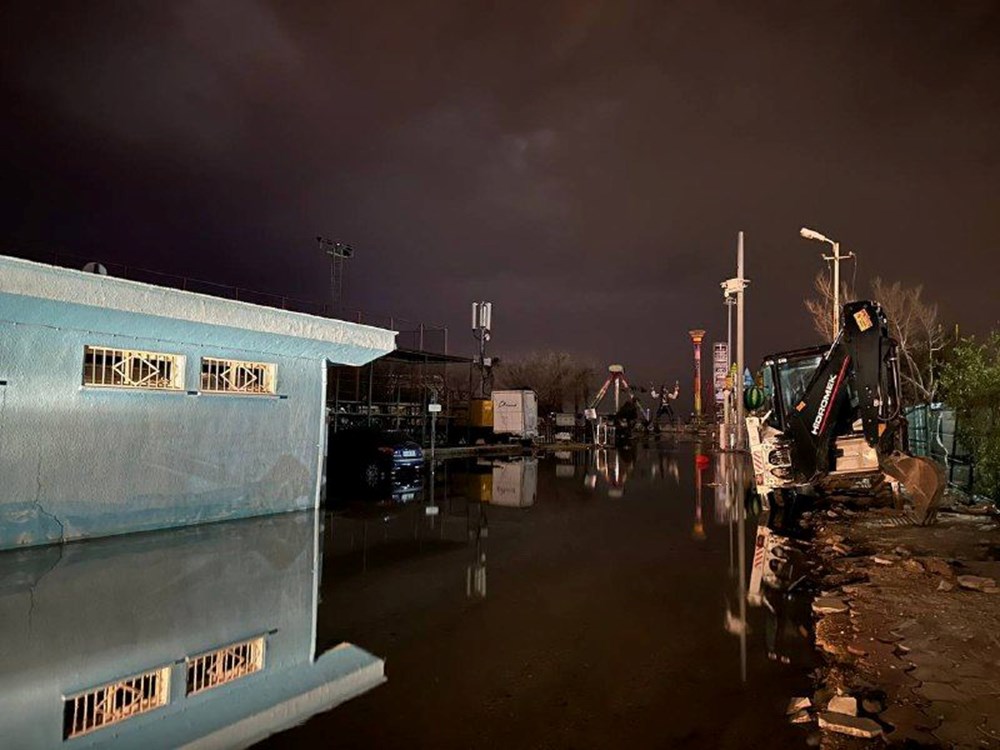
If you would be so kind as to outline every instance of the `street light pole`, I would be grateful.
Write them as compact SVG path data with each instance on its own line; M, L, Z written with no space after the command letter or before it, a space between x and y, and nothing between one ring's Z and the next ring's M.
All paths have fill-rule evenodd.
M737 386L737 424L736 437L738 449L744 450L745 418L743 391L743 375L745 368L744 335L744 291L746 284L744 273L744 234L741 230L738 235L737 272L738 287L737 294L737 372L736 376Z
M737 260L737 276L720 283L728 304L729 298L734 298L737 311L736 354L736 362L737 370L733 385L733 392L736 404L736 448L742 451L745 432L743 390L743 373L745 369L744 352L744 291L749 282L744 276L744 236L741 230L738 235Z
M831 239L816 231L802 226L799 233L803 238L828 243L833 249L833 255L822 255L823 259L832 262L833 291L832 296L833 303L832 318L832 340L836 340L839 333L840 310L839 291L840 278L839 267L840 261L854 257L854 252L841 255L839 242Z

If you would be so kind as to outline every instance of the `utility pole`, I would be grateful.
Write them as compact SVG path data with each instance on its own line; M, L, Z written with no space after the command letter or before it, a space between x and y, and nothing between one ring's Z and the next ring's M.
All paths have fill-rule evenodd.
M823 260L832 261L833 277L833 300L832 323L833 339L836 340L839 332L840 308L839 296L840 290L839 286L840 282L839 264L842 259L851 257L851 253L845 256L841 255L839 249L839 242L832 242L833 252L832 256L823 255Z

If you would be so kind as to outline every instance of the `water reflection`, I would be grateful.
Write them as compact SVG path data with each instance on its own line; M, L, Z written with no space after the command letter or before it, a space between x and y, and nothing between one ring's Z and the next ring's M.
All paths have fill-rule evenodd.
M62 747L68 734L75 746L175 747L198 741L211 746L242 746L297 723L383 681L383 661L347 643L325 652L317 648L315 618L318 604L320 516L309 512L3 553L0 557L0 736L5 747Z
M748 510L753 504L752 473L746 456L739 453L720 453L715 455L715 516L717 523L730 525L730 576L736 579L737 605L727 599L725 618L726 631L739 635L741 642L741 675L746 680L747 605L764 609L763 646L768 659L786 664L809 666L813 661L810 605L812 593L807 586L806 556L797 541L775 535L766 526L766 514L760 514L753 538L753 560L751 571L747 570L746 552L750 543L746 521ZM734 549L737 561L734 567Z
M625 447L617 448L594 448L589 450L589 463L584 482L585 486L590 489L596 489L599 483L599 478L603 480L606 490L607 496L611 498L620 498L624 496L624 488L635 466L636 460L636 453L634 449Z

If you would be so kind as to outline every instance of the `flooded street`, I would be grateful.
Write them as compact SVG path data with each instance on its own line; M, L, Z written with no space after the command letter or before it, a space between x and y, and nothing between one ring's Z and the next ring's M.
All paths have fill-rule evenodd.
M542 458L452 460L440 466L431 486L399 493L386 503L350 502L320 514L309 512L7 552L0 555L0 734L8 747L124 747L233 746L442 747L748 747L801 744L805 734L790 727L783 713L789 697L806 690L811 651L791 605L780 595L766 606L745 609L750 628L742 629L739 527L719 456L698 458L697 447L663 441L621 451L560 453ZM744 535L744 580L749 580L751 520Z
M568 453L538 460L453 462L437 474L435 492L438 514L428 516L422 504L377 514L358 508L328 518L324 535L324 568L318 634L328 645L346 640L386 658L387 684L266 744L273 747L335 742L340 747L741 747L804 742L783 717L788 697L805 688L811 649L779 601L770 617L766 608L750 608L744 663L741 654L738 538L725 488L715 482L718 458L698 468L695 446L653 442L627 452Z

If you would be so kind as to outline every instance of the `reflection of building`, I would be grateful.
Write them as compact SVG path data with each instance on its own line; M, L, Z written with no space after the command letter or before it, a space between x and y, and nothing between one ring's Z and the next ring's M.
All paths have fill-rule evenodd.
M245 746L383 682L383 661L347 643L317 654L314 625L318 596L317 514L306 512L145 535L98 540L62 547L53 546L0 554L0 621L5 625L0 647L0 734L6 747L93 747L113 742L122 747L177 747L197 741L211 747Z
M315 508L321 485L327 361L359 366L395 348L391 331L0 256L0 425L5 449L0 454L0 549Z

